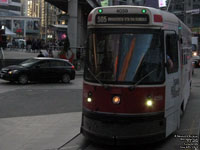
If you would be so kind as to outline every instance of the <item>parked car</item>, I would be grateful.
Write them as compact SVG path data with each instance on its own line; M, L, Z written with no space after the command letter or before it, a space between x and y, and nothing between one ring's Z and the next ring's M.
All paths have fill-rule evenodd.
M15 40L17 43L18 48L22 48L22 49L26 48L26 41L23 39L17 39Z
M30 81L61 81L65 83L69 83L70 81L75 79L75 68L73 64L72 64L67 60L55 58L38 57L36 58L32 58L27 60L23 62L18 65L14 65L6 67L1 69L0 76L3 79L12 82L17 82L21 84L26 84Z

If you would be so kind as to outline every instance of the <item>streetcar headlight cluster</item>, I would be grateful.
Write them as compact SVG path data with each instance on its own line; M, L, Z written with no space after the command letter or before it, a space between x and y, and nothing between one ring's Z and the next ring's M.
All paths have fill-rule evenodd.
M92 92L88 92L87 102L90 103L93 101L92 96Z
M153 97L149 97L147 98L145 103L147 107L153 107L154 103L153 99L151 98Z

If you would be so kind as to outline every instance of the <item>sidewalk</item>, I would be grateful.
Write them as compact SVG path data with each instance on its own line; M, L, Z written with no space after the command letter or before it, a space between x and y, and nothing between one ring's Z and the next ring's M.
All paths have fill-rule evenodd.
M39 53L28 52L27 53L25 49L19 49L11 50L8 49L4 50L4 53L5 59L26 59L34 57L38 57L37 56Z
M72 113L56 114L51 115L37 116L26 117L6 118L0 119L0 150L54 150L58 148L64 144L80 132L81 118L81 112L76 112Z
M83 76L84 70L82 69L78 71L76 71L76 76Z

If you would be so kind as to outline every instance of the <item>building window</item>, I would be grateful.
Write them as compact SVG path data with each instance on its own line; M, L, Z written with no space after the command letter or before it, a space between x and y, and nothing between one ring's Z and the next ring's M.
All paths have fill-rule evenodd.
M127 0L119 0L119 5L126 5L127 4Z
M21 3L21 0L12 0L12 2Z
M191 24L191 22L190 18L187 18L187 24Z
M199 9L200 7L200 5L198 4L194 4L193 7L193 9Z
M188 5L191 6L191 0L189 0Z
M180 11L184 10L184 5L182 4L178 4L174 6L176 7L175 8L176 10L180 10Z
M199 27L200 25L200 15L193 15L193 27Z
M2 9L14 11L20 11L21 7L9 5L9 6L4 5L6 6L2 5L0 5L0 9Z

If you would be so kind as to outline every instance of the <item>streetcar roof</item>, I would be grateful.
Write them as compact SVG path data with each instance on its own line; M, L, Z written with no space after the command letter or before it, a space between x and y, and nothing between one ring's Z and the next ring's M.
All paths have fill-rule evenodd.
M164 27L165 29L166 25L166 24L175 25L181 24L182 27L182 25L188 30L189 30L182 22L182 21L177 18L174 14L158 9L150 7L140 6L121 5L117 5L115 6L97 7L91 11L88 17L88 26L103 26L108 25L106 26L113 25L122 25L141 26L145 26L143 27L150 26L154 27L153 26L162 28ZM102 23L97 22L97 20L96 16L102 16L107 15L110 17L111 15L115 15L115 14L124 16L132 14L135 15L145 15L149 17L149 18L148 22L144 22L142 23L138 22L132 23L128 22L128 23L123 22L119 22L117 23L112 21L107 23L104 22ZM112 20L116 18L116 16L108 19ZM138 18L134 17L136 18L129 18L132 19L141 19L143 18Z

